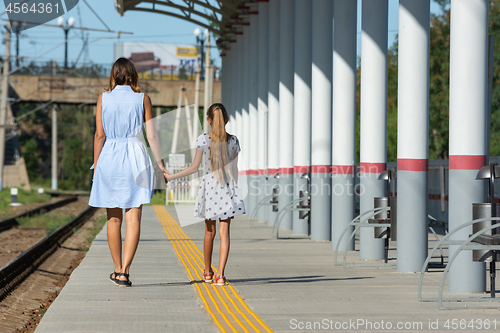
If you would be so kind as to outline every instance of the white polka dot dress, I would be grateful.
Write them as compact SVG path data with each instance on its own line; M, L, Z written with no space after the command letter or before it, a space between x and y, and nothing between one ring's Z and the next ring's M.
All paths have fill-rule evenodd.
M195 148L203 152L203 156L205 163L205 169L198 193L195 206L194 216L210 220L224 220L245 213L245 209L242 196L234 179L230 178L229 181L223 184L218 183L214 174L211 168L209 144L210 146L210 137L206 133L199 136L195 144ZM228 142L228 153L229 161L232 161L235 155L240 152L240 147L239 142L236 136L232 135ZM230 165L232 169L232 163Z

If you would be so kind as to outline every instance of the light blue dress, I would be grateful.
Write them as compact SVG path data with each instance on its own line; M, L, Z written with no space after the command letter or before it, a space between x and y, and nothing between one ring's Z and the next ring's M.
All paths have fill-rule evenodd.
M154 185L154 170L145 146L141 140L143 136L143 121L144 113L143 106L144 94L134 92L129 85L117 85L113 90L102 94L102 119L106 140L97 162L89 201L89 205L94 207L115 208L131 208L138 207L142 204L150 203L152 197Z

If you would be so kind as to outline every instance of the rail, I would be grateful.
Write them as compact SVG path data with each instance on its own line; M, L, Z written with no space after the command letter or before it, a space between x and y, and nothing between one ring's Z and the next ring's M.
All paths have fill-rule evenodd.
M24 217L30 217L41 212L43 210L47 212L56 208L58 208L77 200L77 197L75 196L52 203L46 204L11 217L5 219L0 221L0 232L7 230L19 224L16 219Z
M84 222L88 216L92 215L97 208L89 207L69 222L55 230L40 241L22 253L17 257L8 263L0 269L0 301L30 274L49 256L55 251L60 244L73 234L73 230L80 227Z

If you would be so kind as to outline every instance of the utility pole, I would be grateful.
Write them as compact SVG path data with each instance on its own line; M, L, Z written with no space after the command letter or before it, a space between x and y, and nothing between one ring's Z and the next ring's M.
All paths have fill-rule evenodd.
M58 188L57 169L57 131L57 109L55 104L53 104L52 109L52 162L51 167L52 179L51 186L52 190L57 190Z
M179 125L181 113L182 103L183 91L184 87L182 87L179 91L178 103L176 113L176 117L174 125L174 130L172 143L171 150L171 154L175 154L177 151L177 143L178 139Z
M209 133L209 125L206 118L206 114L208 109L210 105L209 93L210 87L209 88L210 72L210 33L207 28L205 31L206 42L205 65L205 78L204 99L204 103L203 128L205 133Z
M3 77L1 87L0 114L0 190L3 189L3 176L4 172L5 150L5 137L6 121L7 107L8 91L9 83L8 85L10 67L9 69L10 57L10 46L11 34L10 27L8 24L6 27L5 52L4 62L3 69Z
M51 186L52 190L58 190L57 167L57 113L57 109L55 103L52 106L52 145L51 150L52 156L51 171L52 177ZM55 71L56 67L55 65L55 61L52 61L52 76L55 76Z
M198 134L197 129L198 131L199 115L199 101L200 79L200 66L198 61L197 60L196 69L196 73L195 94L195 99L193 117L193 125L192 129L193 137L193 142L197 142L196 141Z

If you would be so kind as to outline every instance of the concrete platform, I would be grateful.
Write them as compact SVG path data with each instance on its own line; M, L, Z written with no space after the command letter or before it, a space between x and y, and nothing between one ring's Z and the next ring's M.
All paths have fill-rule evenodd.
M448 331L445 325L464 320L468 325L472 319L476 329L488 319L490 325L488 331L500 331L500 310L473 310L439 311L436 302L417 302L418 274L400 274L392 267L364 267L347 269L334 265L330 242L316 242L305 239L273 239L270 227L259 225L253 230L247 217L243 216L231 221L231 250L225 274L231 284L246 303L271 329L277 332L315 331L414 331L425 332ZM86 257L72 275L66 286L43 318L37 332L179 332L218 331L205 310L188 278L186 271L151 206L145 208L140 246L131 270L132 288L118 288L107 279L113 268L106 241L105 229L98 235ZM204 224L200 222L181 228L198 247L202 249ZM428 296L436 292L441 273L428 273L427 280ZM168 206L171 216L191 214L192 210L185 206L175 211L173 206ZM219 243L217 239L214 248L214 266L217 267ZM348 261L358 261L359 251L349 252ZM395 257L395 244L391 244L390 258ZM468 326L464 331L473 330Z
M130 276L134 286L130 288L117 287L108 279L113 270L113 265L106 239L106 227L99 233L86 256L78 268L74 271L65 287L46 313L36 331L37 333L104 332L218 332L203 309L197 296L187 278L186 273L151 206L145 206L143 212L143 218L140 244L130 271Z

